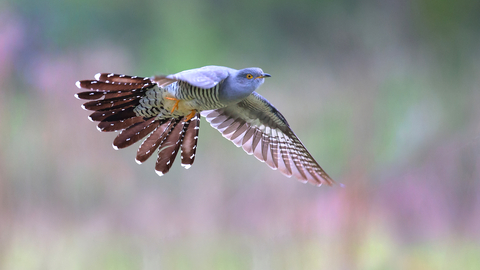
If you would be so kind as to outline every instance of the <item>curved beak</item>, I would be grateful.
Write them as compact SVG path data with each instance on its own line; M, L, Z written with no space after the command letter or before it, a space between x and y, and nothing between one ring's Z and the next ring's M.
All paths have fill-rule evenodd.
M262 78L271 77L271 75L267 73L263 73L262 75L255 78L255 79Z

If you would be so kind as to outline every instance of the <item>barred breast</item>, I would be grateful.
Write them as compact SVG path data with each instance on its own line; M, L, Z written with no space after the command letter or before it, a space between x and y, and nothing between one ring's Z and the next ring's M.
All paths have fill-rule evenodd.
M219 102L218 94L220 86L218 83L214 88L204 89L193 86L186 82L178 81L163 87L157 85L147 90L144 96L139 100L139 105L135 107L134 112L138 115L146 118L155 117L158 119L182 117L189 114L194 110L199 111L222 108L227 106ZM169 99L167 98L174 98L179 100L178 107L174 111L175 100Z
M219 90L221 86L222 82L211 88L207 89L200 88L183 81L179 81L176 83L171 85L172 89L171 93L175 93L175 97L181 100L185 101L185 105L192 109L199 111L215 109L222 108L226 106L219 101Z

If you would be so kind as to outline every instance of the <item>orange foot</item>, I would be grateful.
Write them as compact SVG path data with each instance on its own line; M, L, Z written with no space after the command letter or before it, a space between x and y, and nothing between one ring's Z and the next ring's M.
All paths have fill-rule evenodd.
M165 99L171 100L175 101L175 103L171 111L172 114L177 108L178 110L178 105L180 101L181 100L174 97L165 97Z
M192 110L190 114L185 117L184 122L188 122L190 120L195 116L197 112L196 110Z

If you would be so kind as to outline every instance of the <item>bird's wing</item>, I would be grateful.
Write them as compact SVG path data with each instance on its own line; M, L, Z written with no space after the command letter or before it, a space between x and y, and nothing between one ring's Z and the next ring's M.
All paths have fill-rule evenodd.
M197 87L206 89L211 88L215 86L229 76L230 72L235 70L226 67L216 66L206 66L199 68L195 69L187 70L174 74L166 76L165 78L188 82L190 84ZM154 80L156 80L162 77L155 77Z
M283 115L271 104L264 98L254 91L250 96L238 103L220 109L204 111L201 113L213 127L220 131L224 137L228 139L239 147L241 146L248 154L253 155L262 162L266 162L272 169L278 169L284 174L289 177L293 175L299 179L317 185L325 184L332 185L333 181L323 169L319 165L291 129Z

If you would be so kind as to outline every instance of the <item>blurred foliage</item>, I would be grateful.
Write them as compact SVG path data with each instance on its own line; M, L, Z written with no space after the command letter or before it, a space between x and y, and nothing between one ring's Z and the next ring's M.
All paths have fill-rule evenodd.
M480 16L480 2L473 0L369 0L363 1L341 0L179 1L2 0L0 8L0 269L403 269L476 269L480 267L480 134ZM301 184L270 169L231 144L203 121L195 166L187 171L175 164L168 175L158 178L153 169L153 159L138 167L133 160L135 148L115 152L110 146L115 134L99 134L73 95L76 91L75 80L91 78L96 72L114 72L145 76L170 73L211 64L235 67L259 66L274 76L258 90L285 115L293 129L322 166L340 185L319 188Z

